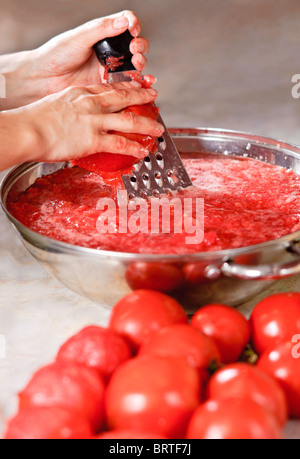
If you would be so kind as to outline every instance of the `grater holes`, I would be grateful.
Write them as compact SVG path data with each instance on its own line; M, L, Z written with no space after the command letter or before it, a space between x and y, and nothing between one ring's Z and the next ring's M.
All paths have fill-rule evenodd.
M142 190L140 194L141 198L146 199L147 199L148 195L147 196L147 192L143 191Z
M163 155L159 152L157 152L155 156L157 163L157 164L162 170L164 167L164 160Z
M146 167L150 170L152 169L152 165L151 160L149 156L148 156L144 158L144 163Z
M135 196L133 193L129 193L128 195L128 199L131 200L132 200L136 197Z
M165 139L162 137L158 137L157 142L159 143L159 147L163 150L166 150L167 146Z
M159 197L160 196L160 192L156 189L154 189L152 193L154 197Z
M158 171L157 170L154 174L155 179L158 186L161 187L163 186L162 174Z
M138 188L137 180L135 176L131 176L130 178L130 182L132 186L136 191Z
M167 173L167 178L170 184L170 185L174 186L177 182L178 181L178 177L176 175L173 170L169 169L168 169L166 173Z

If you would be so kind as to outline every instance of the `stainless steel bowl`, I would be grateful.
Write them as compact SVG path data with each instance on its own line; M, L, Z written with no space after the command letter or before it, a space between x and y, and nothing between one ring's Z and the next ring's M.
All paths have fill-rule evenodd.
M1 204L7 216L12 223L26 248L44 267L49 272L74 292L109 307L131 290L126 281L126 270L133 264L139 262L146 266L159 266L172 264L180 269L188 264L201 272L201 276L169 293L180 301L189 313L193 313L201 305L212 302L221 302L235 306L249 299L278 279L300 273L300 230L279 239L256 245L237 249L181 255L147 255L104 251L85 248L68 244L48 238L26 228L9 213L6 206L8 194L12 191L21 192L33 184L38 177L50 174L64 167L65 163L46 164L28 163L19 166L10 171L4 179L1 186ZM219 129L202 129L170 129L171 135L183 157L188 157L188 153L201 151L219 154L248 157L294 170L300 176L300 147L272 139L244 133ZM161 275L157 268L157 276Z

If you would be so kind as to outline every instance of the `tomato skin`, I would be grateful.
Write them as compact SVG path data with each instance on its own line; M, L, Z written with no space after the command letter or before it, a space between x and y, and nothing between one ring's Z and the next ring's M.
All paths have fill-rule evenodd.
M230 398L221 400L209 400L200 406L194 413L189 424L186 439L282 439L281 431L276 419L267 411L261 406L248 398Z
M78 166L82 168L102 175L106 172L111 173L130 168L134 163L138 162L138 158L128 155L101 152L100 152L70 161L73 166ZM142 105L133 105L122 110L123 113L134 113L141 116L148 117L155 120L158 118L159 110L154 104L149 103ZM151 152L156 148L156 138L148 135L110 131L115 134L120 135L130 140L136 141Z
M106 328L95 326L88 326L83 329L73 336L62 345L57 355L56 361L61 363L72 362L83 364L98 371L101 376L107 381L118 366L131 357L131 351L129 346L123 338L115 332Z
M201 307L192 318L191 323L193 326L212 338L218 346L221 356L222 362L226 364L237 361L250 339L250 334L251 332L249 323L245 317L237 310L222 304L209 304L209 305Z
M186 313L180 304L172 298L160 292L149 290L137 290L124 297L113 307L109 323L109 328L114 330L126 339L129 343L134 353L137 352L140 346L154 333L161 328L176 323L188 323L188 318Z
M20 439L24 440L29 439L87 439L91 438L92 432L89 424L86 419L74 411L60 407L55 406L51 407L30 407L20 411L9 421L4 435L4 439Z
M168 293L176 289L180 288L183 282L183 275L180 269L171 264L157 263L135 262L129 266L126 271L126 279L128 284L132 290L143 289L157 290L166 293Z
M279 384L271 377L255 366L245 363L235 363L228 365L214 373L209 382L206 389L208 398L215 399L222 399L238 397L248 397L255 402L259 404L275 416L278 422L282 426L286 423L288 415L285 395Z
M211 281L206 277L205 272L205 271L207 267L207 262L196 262L194 263L188 263L183 266L182 270L185 280L187 284L193 286L209 282Z
M21 410L29 407L40 406L48 407L57 406L61 406L77 412L86 418L90 423L92 428L95 432L102 428L104 421L104 397L105 385L103 380L100 376L97 371L82 365L71 363L66 364L54 363L41 368L37 371L27 385L19 394L19 409Z
M252 330L252 344L258 354L260 354L269 348L271 348L282 342L290 342L294 334L300 333L300 293L280 293L269 296L258 303L253 310L250 317L250 322Z
M182 357L186 359L188 364L197 369L203 378L208 379L208 370L211 364L220 365L220 353L214 341L199 330L190 325L180 324L175 324L163 328L157 332L140 348L139 355L149 354L154 355L158 355L168 357Z
M95 438L98 439L166 439L168 438L159 434L147 431L115 429L107 432L102 433Z
M169 438L184 438L186 428L191 415L201 401L201 384L198 372L193 368L182 358L166 357L144 355L136 357L125 363L116 370L107 388L105 401L107 422L110 429L135 429L156 432Z
M259 359L257 365L260 369L275 378L282 388L286 396L289 413L290 416L296 418L300 418L300 354L295 355L294 350L295 344L289 342L287 343L281 343L272 349L269 349L262 354Z

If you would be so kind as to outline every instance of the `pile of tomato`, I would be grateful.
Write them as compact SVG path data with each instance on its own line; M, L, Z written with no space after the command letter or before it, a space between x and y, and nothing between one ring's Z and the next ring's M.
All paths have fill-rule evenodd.
M286 293L269 296L257 304L248 320L237 310L223 304L212 304L199 308L190 321L181 305L170 296L154 290L137 290L124 297L113 307L108 327L91 326L84 328L62 345L54 362L38 370L19 394L19 408L17 413L7 424L4 438L9 439L272 439L283 438L285 424L289 418L300 418L300 293Z

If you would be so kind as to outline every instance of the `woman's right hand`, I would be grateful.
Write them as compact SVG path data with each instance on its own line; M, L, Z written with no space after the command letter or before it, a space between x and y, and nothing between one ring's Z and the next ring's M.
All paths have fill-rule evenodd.
M31 130L31 136L27 131L27 138L31 138L31 149L21 160L26 161L58 162L82 157L99 152L117 153L134 156L140 159L146 156L150 153L138 143L116 134L111 133L111 131L149 135L158 137L163 133L164 129L157 121L130 113L123 113L119 111L131 105L140 105L153 102L157 96L157 90L142 88L139 82L125 82L116 84L104 84L86 87L71 87L58 93L45 97L39 101L16 110L12 110L1 114L11 117L11 121L17 129L20 123L19 135L25 129Z

